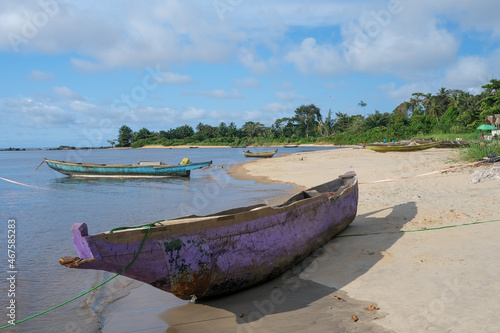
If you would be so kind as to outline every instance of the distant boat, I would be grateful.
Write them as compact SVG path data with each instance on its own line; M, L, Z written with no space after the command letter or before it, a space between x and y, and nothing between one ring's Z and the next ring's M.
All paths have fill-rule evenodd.
M57 171L68 176L81 177L102 177L125 178L142 178L165 177L189 177L191 170L202 168L211 165L213 161L195 163L191 163L188 159L184 159L182 164L176 165L168 165L161 162L140 162L131 165L115 164L103 164L81 163L60 161L44 159L48 166Z
M458 140L450 141L446 140L444 141L440 141L438 146L435 148L455 148L466 147L470 146L470 143L467 141Z
M399 151L417 151L427 149L438 146L440 142L434 142L424 143L420 144L415 142L403 143L396 142L394 143L388 143L370 144L366 144L365 148L373 150L378 152Z
M246 146L230 146L230 148L246 148Z
M250 150L244 151L243 152L244 156L249 157L266 158L270 158L275 155L278 150L279 149L275 149L275 150L259 152L251 152Z
M200 148L197 146L190 146L189 148L195 149L196 148Z
M70 268L102 270L121 274L153 286L183 299L201 298L230 293L256 285L277 277L304 259L311 253L342 231L353 221L357 213L358 195L358 181L354 172L349 172L334 180L298 193L279 206L270 206L262 204L228 210L205 216L193 215L152 223L143 227L151 228L149 232L141 227L121 228L89 236L87 225L83 223L76 223L72 226L73 241L79 257L62 257L58 263Z
M284 148L294 148L298 147L298 145L283 145Z

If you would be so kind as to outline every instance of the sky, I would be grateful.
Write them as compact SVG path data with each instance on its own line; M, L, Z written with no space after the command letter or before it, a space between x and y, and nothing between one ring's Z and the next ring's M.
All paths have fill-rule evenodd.
M144 127L152 131L166 130L187 124L194 128L200 122L214 126L233 122L239 127L249 120L271 126L278 118L291 117L298 106L315 104L325 117L329 112L368 115L376 111L390 112L416 92L436 94L441 87L468 91L476 95L491 78L500 78L500 2L496 0L317 0L308 2L296 0L183 0L139 1L1 0L0 8L0 148L16 147L109 146L108 140L115 140L122 124L136 131ZM360 100L367 104L364 109L359 106Z

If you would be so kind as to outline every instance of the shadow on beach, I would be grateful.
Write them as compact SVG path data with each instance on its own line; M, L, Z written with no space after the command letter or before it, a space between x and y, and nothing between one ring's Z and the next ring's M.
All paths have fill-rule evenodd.
M388 260L385 252L403 235L402 228L416 216L417 210L415 201L358 215L351 225L342 233L318 249L305 259L279 277L263 284L237 293L212 299L198 301L166 310L161 316L169 325L168 333L177 332L257 332L326 331L353 332L358 331L389 332L371 322L384 317L383 311L369 311L363 308L369 305L376 305L376 300L352 300L341 288L359 278L379 262ZM355 313L359 319L355 324L351 317ZM379 285L389 285L386 280Z

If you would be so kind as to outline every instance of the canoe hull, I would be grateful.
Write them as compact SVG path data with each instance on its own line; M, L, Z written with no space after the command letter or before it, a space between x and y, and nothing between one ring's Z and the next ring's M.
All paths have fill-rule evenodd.
M257 152L243 151L244 156L247 157L266 158L270 158L274 156L276 154L277 150L276 148L276 150L260 152Z
M469 147L470 145L471 144L467 141L440 141L440 144L435 148L454 148Z
M321 185L322 193L310 198L304 191L290 199L288 203L278 206L251 206L196 219L191 222L182 218L159 223L161 227L153 227L137 260L123 275L146 283L173 294L182 299L189 299L194 295L199 298L221 295L250 287L278 276L305 258L313 251L346 228L356 216L358 196L357 179L354 175L347 179L340 179ZM73 229L74 243L80 257L64 264L71 267L119 272L133 260L147 231L138 229L88 236L86 224L74 224Z
M383 145L385 144L375 145L377 144L371 145L366 145L365 148L373 150L378 152L399 151L418 151L427 149L438 146L440 142L433 142L431 143L420 144L412 145L403 145L391 144Z
M49 167L65 175L76 177L93 177L116 178L147 178L170 177L189 177L191 170L197 169L211 165L212 161L186 164L182 165L119 165L101 164L79 163L49 160L46 159L45 161Z

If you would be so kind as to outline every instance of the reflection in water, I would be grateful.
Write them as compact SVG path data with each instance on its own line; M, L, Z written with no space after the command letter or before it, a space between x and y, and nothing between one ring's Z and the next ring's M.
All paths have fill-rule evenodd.
M92 185L96 186L103 185L115 185L124 186L131 185L135 186L145 184L163 184L174 185L181 184L192 180L188 177L157 178L111 178L89 177L61 177L59 178L55 178L51 180L51 183L58 184L86 185Z

